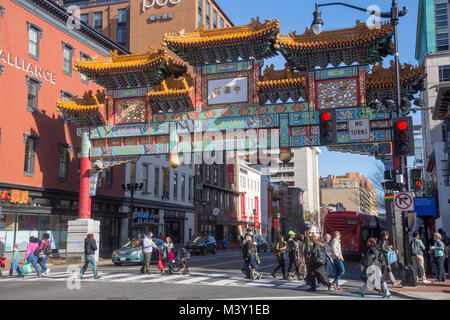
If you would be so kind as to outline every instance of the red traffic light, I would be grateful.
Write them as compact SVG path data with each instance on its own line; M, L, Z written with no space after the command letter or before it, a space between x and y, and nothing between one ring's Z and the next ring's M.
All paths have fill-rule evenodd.
M322 116L320 116L323 121L329 121L331 117L330 113L326 112L325 112L320 115Z
M402 120L402 121L397 122L396 125L399 130L406 130L408 126L407 122Z

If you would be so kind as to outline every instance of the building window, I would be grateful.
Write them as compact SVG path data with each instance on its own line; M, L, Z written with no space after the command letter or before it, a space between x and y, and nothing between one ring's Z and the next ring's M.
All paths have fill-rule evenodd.
M34 175L34 171L35 151L35 146L36 138L33 137L29 135L25 135L25 149L24 170L24 175Z
M155 166L154 177L154 194L155 196L159 196L159 188L160 172L160 168L156 167Z
M28 89L27 92L28 92L27 99L27 109L29 112L33 112L37 110L38 102L38 91L40 90L42 83L43 82L38 79L30 76L26 76L26 80Z
M206 165L205 167L206 171L206 182L209 183L210 183L210 166Z
M442 66L439 66L439 82L443 82L450 81L449 76L450 78L450 65L446 65Z
M66 74L71 76L72 74L72 57L75 50L71 45L65 42L63 42L63 72Z
M218 182L218 169L216 165L214 167L214 184L218 185L217 184Z
M203 23L203 0L198 0L198 27L202 27L201 26Z
M173 192L173 196L174 200L177 200L178 198L178 173L174 173L173 184L174 187Z
M449 49L448 40L449 42L448 35L448 8L447 1L443 2L438 0L435 2L442 2L435 4L435 19L436 41L436 49L439 53L439 51L446 51Z
M194 179L193 177L189 177L189 184L188 197L188 201L190 201L193 199L193 195L194 189L193 191L194 185Z
M211 7L210 9L210 4L207 0L206 5L206 11L205 15L206 19L206 30L209 30L211 28L210 13Z
M181 201L185 202L185 196L186 180L185 182L186 178L185 175L182 175L181 178Z
M149 192L148 187L149 187L148 182L148 166L149 165L145 164L143 166L143 179L144 189L143 187L144 193L148 193Z
M28 27L29 39L29 57L39 60L39 40L42 36L42 29L35 25L31 23L27 22Z
M224 28L224 19L222 18L220 18L220 28Z
M127 37L127 10L126 8L124 9L120 9L118 10L117 29L117 42L122 45L126 47Z
M64 144L60 144L59 147L59 179L62 180L67 180L68 176L68 172L69 152L69 146Z
M80 59L83 61L87 61L91 60L91 58L88 54L81 52L80 53ZM81 74L81 81L87 84L89 84L89 80L87 76L82 73Z
M89 19L89 17L88 13L83 13L85 14L80 14L80 19L83 23L88 24L89 24L88 17Z
M218 26L218 18L217 11L215 10L213 10L213 27L215 30Z
M98 32L102 33L103 27L103 12L94 12L94 27Z

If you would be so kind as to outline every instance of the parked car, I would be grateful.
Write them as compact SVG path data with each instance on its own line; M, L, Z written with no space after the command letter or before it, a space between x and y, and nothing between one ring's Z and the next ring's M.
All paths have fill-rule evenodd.
M256 237L257 248L258 252L267 252L268 248L268 245L266 240L262 237Z
M142 264L144 260L142 250L142 243L143 239L137 239L129 241L120 248L115 250L112 255L112 261L116 266L120 266L124 263L131 263ZM159 255L158 250L153 249L151 258L151 262L157 263L159 259ZM159 250L164 243L164 241L158 238L151 238L156 245Z
M186 245L186 249L187 249L192 253L200 253L204 255L208 252L213 252L211 253L216 254L216 249L217 247L215 238L211 236L206 236L204 237L195 237L188 241Z

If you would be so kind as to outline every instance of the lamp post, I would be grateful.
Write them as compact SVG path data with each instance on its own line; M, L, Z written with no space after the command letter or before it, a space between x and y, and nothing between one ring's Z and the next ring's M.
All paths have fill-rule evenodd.
M132 215L134 211L134 192L139 191L143 189L144 183L129 183L127 184L122 184L122 188L124 192L130 191L128 192L132 193L130 195L130 214Z
M396 86L396 101L395 105L396 117L401 117L401 113L400 109L402 104L400 80L400 67L398 47L398 28L399 18L405 15L408 11L407 7L404 6L402 10L399 9L398 0L392 0L391 8L389 12L379 12L379 18L388 18L394 28L394 54L395 64ZM349 7L361 11L366 12L372 15L376 14L376 10L370 10L340 2L332 2L334 3L320 4L316 4L316 8L313 14L314 18L312 25L312 29L315 34L320 34L323 28L324 23L321 17L321 13L319 7L338 5ZM408 246L406 229L407 227L406 212L402 211L403 236L404 256L404 266L407 266L409 261L407 251L408 253ZM401 156L399 159L398 175L405 176L405 163L404 165L405 157ZM400 191L406 191L403 184Z

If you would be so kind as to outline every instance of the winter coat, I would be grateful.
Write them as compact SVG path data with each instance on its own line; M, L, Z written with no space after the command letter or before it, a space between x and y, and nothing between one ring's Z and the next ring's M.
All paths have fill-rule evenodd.
M251 255L254 251L253 245L250 240L243 245L242 252L242 256L244 259L245 260L249 259Z
M383 261L382 257L383 253L380 253L378 249L375 247L370 247L367 252L366 252L362 258L361 263L364 267L362 272L361 275L361 280L366 281L367 281L367 268L370 266L374 265L381 269L381 261Z
M85 239L85 243L84 252L85 254L94 255L96 250L97 250L97 247L95 239L89 237Z
M329 259L333 258L332 257L331 248L330 242L324 241L323 243L324 245L326 258Z
M311 256L310 258L309 265L314 268L320 267L321 266L325 264L326 260L325 246L322 242L318 241L312 245Z

